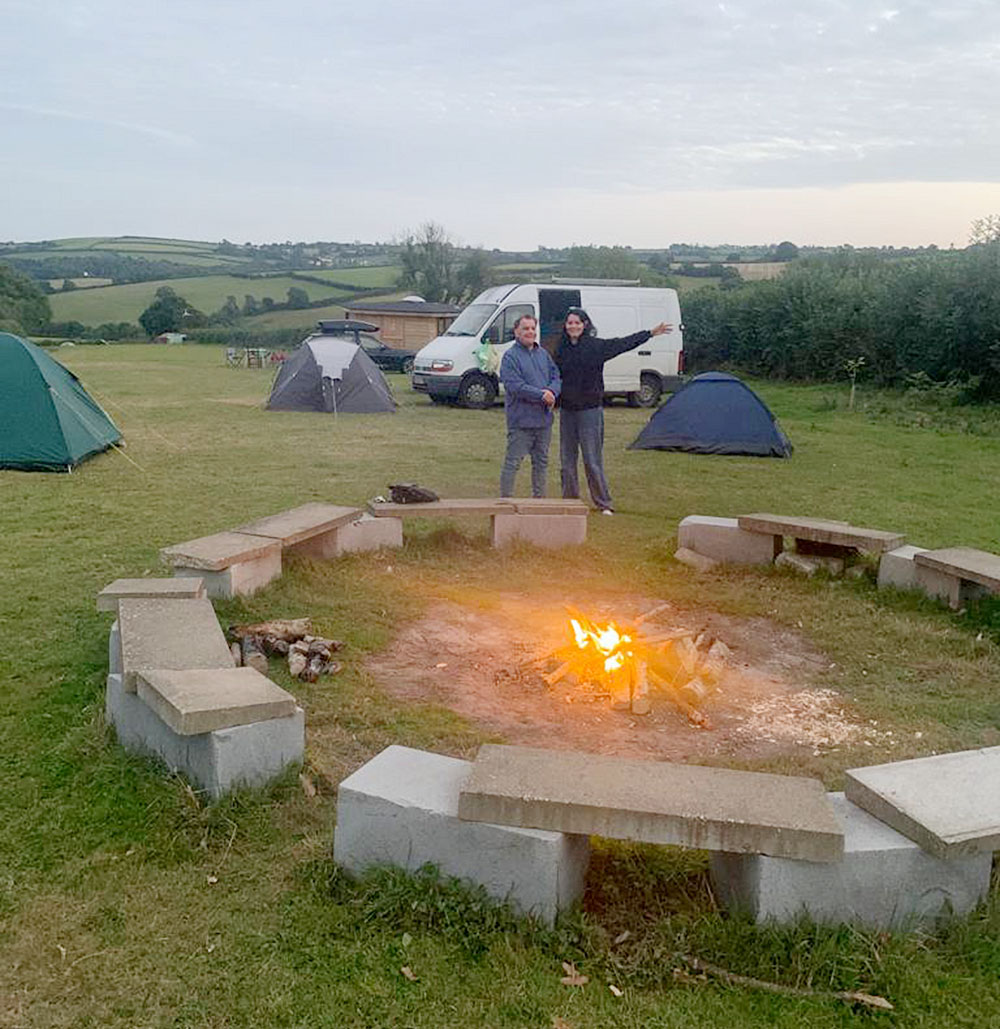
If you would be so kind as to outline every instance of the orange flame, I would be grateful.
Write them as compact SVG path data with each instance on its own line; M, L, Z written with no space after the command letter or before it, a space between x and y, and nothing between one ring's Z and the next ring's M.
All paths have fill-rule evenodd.
M583 651L592 645L600 654L605 655L604 670L610 672L622 667L630 653L627 645L632 642L631 637L619 631L613 622L602 628L598 627L597 631L583 628L578 620L571 618L570 621L577 646Z

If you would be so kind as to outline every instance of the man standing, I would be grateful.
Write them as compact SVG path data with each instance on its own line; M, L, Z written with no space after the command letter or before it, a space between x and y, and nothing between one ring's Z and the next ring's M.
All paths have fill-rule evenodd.
M532 496L545 497L548 454L553 422L553 409L561 387L560 375L550 355L537 342L537 322L533 315L521 315L514 324L515 344L504 354L500 368L500 379L504 387L507 430L507 448L501 473L500 492L502 497L512 497L516 475L523 458L530 454L532 471Z

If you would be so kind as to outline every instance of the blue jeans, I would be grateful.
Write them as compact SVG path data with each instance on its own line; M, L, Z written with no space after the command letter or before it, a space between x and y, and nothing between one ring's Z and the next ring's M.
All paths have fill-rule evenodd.
M507 448L502 468L500 482L500 496L505 497L513 496L515 478L522 460L530 454L532 474L532 497L544 497L546 493L548 454L552 428L551 421L547 426L538 428L507 428Z
M566 498L579 498L580 494L578 475L578 454L582 453L585 473L591 497L595 506L603 510L614 509L603 467L604 415L601 407L576 411L560 409L560 440L562 496Z

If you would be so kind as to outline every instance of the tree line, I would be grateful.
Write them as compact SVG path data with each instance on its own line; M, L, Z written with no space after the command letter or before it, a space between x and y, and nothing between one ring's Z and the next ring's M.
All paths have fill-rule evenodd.
M727 366L765 377L817 381L842 379L851 365L878 386L896 387L916 381L960 384L967 399L1000 399L1000 243L988 243L965 250L891 261L851 252L797 261L780 279L739 286L728 290L698 290L684 297L685 346L690 368L703 369Z

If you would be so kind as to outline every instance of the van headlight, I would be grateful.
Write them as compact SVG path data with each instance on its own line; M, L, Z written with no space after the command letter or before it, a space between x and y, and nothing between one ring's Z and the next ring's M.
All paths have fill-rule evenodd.
M454 362L450 360L433 360L430 365L430 370L433 372L447 372L452 370L454 366Z

